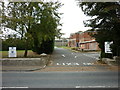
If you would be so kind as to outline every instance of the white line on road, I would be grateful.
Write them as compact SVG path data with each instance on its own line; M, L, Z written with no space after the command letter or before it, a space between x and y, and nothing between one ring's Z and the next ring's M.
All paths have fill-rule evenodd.
M116 86L75 86L75 88L119 88Z
M0 87L1 88L29 88L27 87Z

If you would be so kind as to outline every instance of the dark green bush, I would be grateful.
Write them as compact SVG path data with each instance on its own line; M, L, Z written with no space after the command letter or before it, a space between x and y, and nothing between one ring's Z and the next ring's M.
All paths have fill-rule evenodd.
M43 53L50 54L53 52L54 48L54 40L45 40L44 42L44 39L40 45L37 41L38 40L34 41L34 44L33 51L39 54Z
M9 47L16 47L18 51L19 50L25 50L25 40L18 39L8 38L10 39L2 40L2 51L8 51ZM32 45L30 45L32 44L28 45L28 50L31 50L32 49Z

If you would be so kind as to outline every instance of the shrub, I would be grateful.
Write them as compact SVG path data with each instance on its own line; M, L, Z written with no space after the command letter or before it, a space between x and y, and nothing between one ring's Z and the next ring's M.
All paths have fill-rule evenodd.
M25 50L25 40L18 39L8 38L10 39L2 40L2 51L8 51L9 47L16 47L18 51L19 50ZM28 47L29 51L30 50L32 49L32 45L30 44Z
M33 51L39 54L43 53L50 54L53 52L54 48L54 40L46 40L44 41L43 39L41 44L37 43L37 39L35 42L34 40L34 44Z

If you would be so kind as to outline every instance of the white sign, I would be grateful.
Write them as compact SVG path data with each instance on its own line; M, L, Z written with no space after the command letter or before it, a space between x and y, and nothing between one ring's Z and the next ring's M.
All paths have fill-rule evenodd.
M110 47L110 45L114 42L105 42L105 53L112 53Z
M17 56L16 53L16 47L9 47L9 57L16 57Z

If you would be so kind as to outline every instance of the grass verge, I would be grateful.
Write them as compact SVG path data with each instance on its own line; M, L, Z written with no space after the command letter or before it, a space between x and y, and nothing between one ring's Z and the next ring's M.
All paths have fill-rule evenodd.
M41 55L37 54L31 50L28 50L27 58L28 56L28 58L31 57L29 58L35 57L33 58L37 57L41 57L39 56ZM24 55L25 50L17 50L17 58L21 58L25 56ZM0 51L0 56L1 54L2 58L8 58L8 51Z
M73 49L71 47L61 46L57 47L60 48L69 49Z

